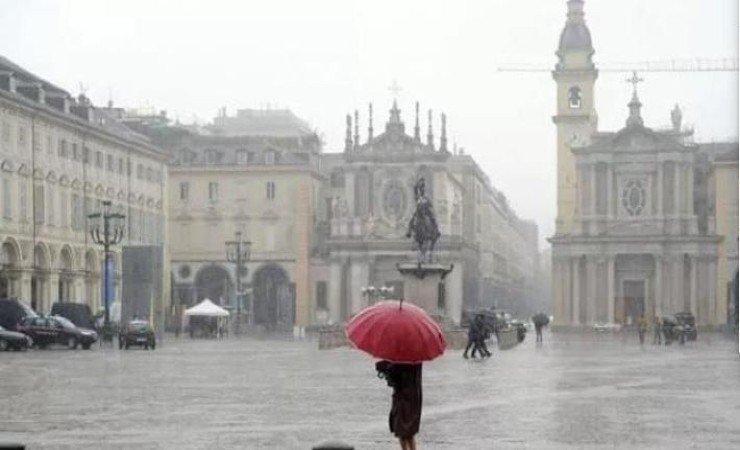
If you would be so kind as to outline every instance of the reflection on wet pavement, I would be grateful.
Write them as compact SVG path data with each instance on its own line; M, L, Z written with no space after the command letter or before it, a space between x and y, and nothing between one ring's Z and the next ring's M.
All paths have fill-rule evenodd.
M246 448L306 449L324 440L341 440L361 448L397 448L386 426L391 390L375 376L371 358L351 349L319 351L315 342L242 339L214 341L171 338L153 352L140 350L122 351L110 349L87 351L50 350L0 354L0 389L3 406L0 410L0 441L19 441L33 448L150 448L173 449ZM421 449L560 448L740 448L740 360L737 354L737 342L716 336L685 345L639 347L634 336L614 339L610 336L546 335L545 344L537 348L528 335L524 344L483 362L462 359L460 352L452 352L424 367L424 411L419 441Z

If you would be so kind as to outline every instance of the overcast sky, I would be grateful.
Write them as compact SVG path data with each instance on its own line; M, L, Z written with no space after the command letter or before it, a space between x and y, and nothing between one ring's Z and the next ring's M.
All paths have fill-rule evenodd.
M342 149L345 113L360 108L363 138L366 133L367 102L375 102L375 130L383 127L392 98L387 88L395 78L402 88L399 103L408 128L413 124L413 102L448 115L448 135L475 157L495 186L505 193L519 216L537 221L542 240L553 233L555 210L555 128L550 119L555 110L555 85L549 73L502 73L495 70L500 64L523 63L553 67L559 33L565 22L566 0L401 1L397 0L232 1L82 0L66 1L0 0L0 53L29 70L77 95L82 82L96 105L107 102L110 91L117 106L131 107L152 106L184 121L210 121L222 105L231 115L236 108L287 107L316 127L325 139L327 152ZM599 62L738 57L738 0L587 0L584 8ZM639 89L646 126L669 125L669 111L676 102L683 108L685 121L694 125L698 141L736 138L738 131L738 73L644 73ZM601 73L597 81L596 100L600 130L622 128L631 91L624 74Z

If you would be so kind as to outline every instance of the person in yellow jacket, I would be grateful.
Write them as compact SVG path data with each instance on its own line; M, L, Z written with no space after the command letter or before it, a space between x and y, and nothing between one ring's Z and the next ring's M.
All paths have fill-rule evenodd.
M638 319L637 324L639 339L641 345L645 344L644 343L644 340L648 325L648 322L643 313Z

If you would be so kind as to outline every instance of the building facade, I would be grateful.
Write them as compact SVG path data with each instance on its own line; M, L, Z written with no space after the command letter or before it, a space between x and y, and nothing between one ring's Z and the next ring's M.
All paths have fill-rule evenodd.
M553 73L557 86L557 114L554 118L558 137L558 214L555 234L552 238L552 304L557 324L579 326L602 322L633 323L643 314L650 318L690 310L701 325L714 326L726 324L728 315L728 284L737 270L737 142L710 146L693 143L693 130L682 129L680 108L671 112L671 126L664 129L647 128L640 114L641 105L635 87L624 129L614 132L598 132L593 91L597 70L591 59L594 52L589 31L583 18L583 1L569 0L567 22L560 36L557 65Z
M167 179L166 156L145 137L132 131L111 118L104 109L96 108L83 94L74 99L65 91L47 82L4 58L0 57L0 230L0 297L16 297L29 303L37 312L48 312L55 301L71 301L87 303L94 312L101 308L101 278L104 257L101 247L91 241L87 214L101 211L101 201L111 201L114 210L126 215L125 235L121 245L162 245L165 238L164 228L166 208L164 196ZM122 279L119 247L113 249L114 299L120 297Z
M188 127L148 128L156 142L172 154L169 176L169 250L172 268L174 307L192 305L205 298L240 312L244 321L270 329L291 329L295 324L306 325L311 322L310 259L315 223L315 204L322 181L320 169L321 144L318 136L301 120L286 110L239 110L233 118L222 111L211 126L200 128ZM245 296L238 296L235 264L227 261L225 242L234 239L236 231L251 242L251 255L240 281L247 288Z

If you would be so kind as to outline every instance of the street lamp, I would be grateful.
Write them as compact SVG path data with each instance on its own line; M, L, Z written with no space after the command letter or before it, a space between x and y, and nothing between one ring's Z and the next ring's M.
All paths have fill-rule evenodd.
M226 253L227 261L235 263L235 276L236 282L237 304L236 331L238 335L241 318L241 304L243 293L241 281L242 275L246 276L248 272L245 263L250 259L251 242L242 240L242 232L238 231L235 234L235 240L231 241L226 241ZM250 318L252 313L250 306Z
M120 243L124 234L124 223L125 215L111 212L111 201L102 201L103 211L88 215L90 229L89 229L92 240L97 244L102 245L104 249L104 299L105 311L104 324L107 330L110 321L109 298L109 264L110 246Z

